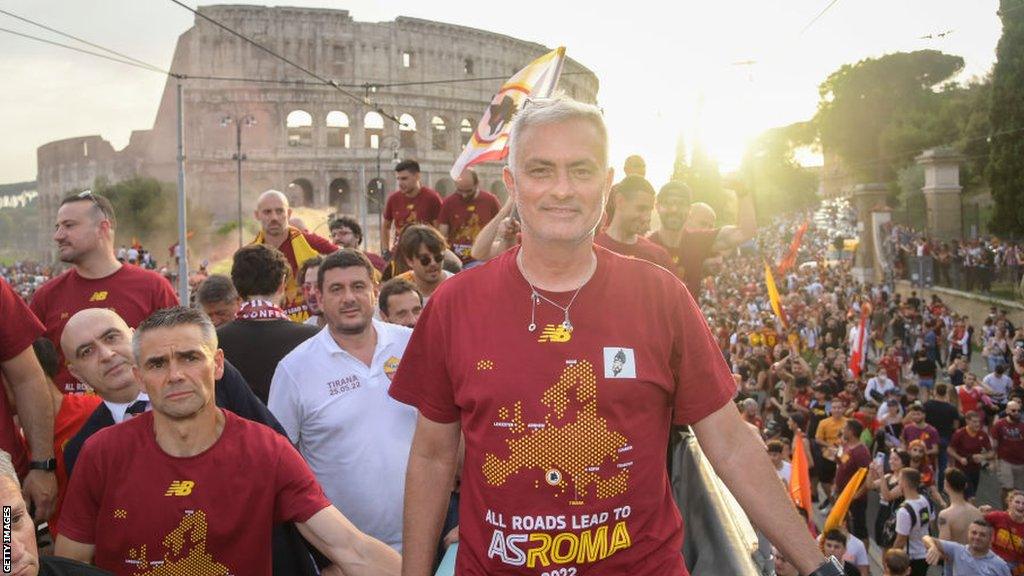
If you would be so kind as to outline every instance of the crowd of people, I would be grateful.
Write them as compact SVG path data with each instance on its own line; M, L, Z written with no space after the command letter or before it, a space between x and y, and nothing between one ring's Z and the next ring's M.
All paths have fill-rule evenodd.
M737 224L717 227L713 208L693 201L685 183L650 184L642 158L629 157L620 178L607 168L607 136L598 110L565 99L541 100L515 118L505 179L513 197L502 205L467 168L447 199L421 184L415 160L396 165L397 190L388 198L380 252L368 250L359 221L343 215L330 221L328 239L293 225L287 196L271 189L259 196L254 214L261 232L233 255L230 275L202 274L183 307L167 279L145 267L145 255L116 245L117 216L106 197L88 192L66 198L59 208L53 241L67 270L58 275L24 263L5 269L0 288L0 363L10 395L0 395L0 445L11 465L0 464L0 496L19 511L21 527L46 523L55 557L38 554L35 531L20 527L13 563L23 574L431 574L448 547L458 543L457 574L684 574L723 559L682 557L683 518L698 511L670 486L664 459L676 426L689 426L706 456L765 541L762 570L783 575L869 574L868 542L879 545L886 574L920 574L941 560L955 574L1024 574L1024 442L1019 375L1024 369L1024 334L1002 310L971 320L942 302L854 281L847 263L827 258L835 234L803 212L758 228L752 194L736 181ZM807 452L814 506L799 509L786 491L800 470L796 452ZM993 473L1003 490L1005 507L974 508L978 487ZM818 535L816 516L848 505L847 520ZM852 500L839 497L863 467L865 478ZM774 270L779 298L766 286L765 266ZM975 353L985 357L984 371L971 368Z

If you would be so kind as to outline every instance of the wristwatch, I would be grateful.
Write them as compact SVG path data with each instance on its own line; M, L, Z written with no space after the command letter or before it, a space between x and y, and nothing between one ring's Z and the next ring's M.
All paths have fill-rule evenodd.
M35 461L37 460L30 461L29 466L30 470L39 470L52 472L56 470L57 466L57 462L55 458L49 458L51 459Z
M830 556L826 561L813 572L806 576L843 576L845 574L842 563L833 556Z

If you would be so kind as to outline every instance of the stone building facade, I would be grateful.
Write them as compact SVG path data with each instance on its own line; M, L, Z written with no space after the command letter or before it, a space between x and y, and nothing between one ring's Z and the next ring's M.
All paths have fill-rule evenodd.
M285 190L295 205L311 205L353 214L376 214L381 202L365 193L379 174L385 193L394 188L393 165L397 159L415 158L421 163L423 182L445 195L455 189L448 172L490 100L504 80L550 48L487 31L408 17L380 23L356 22L346 10L232 5L200 7L203 13L357 95L355 99L330 86L318 85L313 78L200 18L178 39L171 70L185 75L183 96L186 187L190 201L209 210L219 223L236 219L238 211L236 148L236 121L241 123L243 217L249 218L256 198L265 189ZM52 222L59 200L70 191L90 186L97 176L115 182L138 174L176 182L176 80L168 79L152 130L134 132L126 149L116 151L98 135L51 142L38 149L38 176L43 222ZM581 65L567 58L559 88L578 100L595 103L598 89L597 76ZM482 186L503 196L499 164L479 166ZM264 79L275 82L232 81L208 77ZM377 109L402 120L403 126L376 113Z

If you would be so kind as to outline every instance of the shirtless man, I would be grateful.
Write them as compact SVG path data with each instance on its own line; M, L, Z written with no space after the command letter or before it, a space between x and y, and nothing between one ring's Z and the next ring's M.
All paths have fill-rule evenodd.
M945 482L945 490L949 497L949 506L938 513L939 533L939 539L967 544L969 527L974 521L983 519L983 515L979 509L966 500L964 493L967 486L967 477L961 470L954 468L948 468L944 474Z

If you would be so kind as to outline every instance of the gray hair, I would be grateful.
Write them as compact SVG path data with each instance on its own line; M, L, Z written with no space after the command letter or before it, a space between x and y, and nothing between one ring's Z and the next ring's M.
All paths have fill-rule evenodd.
M0 479L6 478L12 482L15 487L20 489L21 485L14 467L11 456L7 451L0 450Z
M151 315L138 326L134 333L132 344L133 353L137 364L141 364L141 339L143 334L152 330L184 326L198 326L201 333L203 346L212 354L218 347L218 340L215 327L210 319L202 310L181 306L159 309Z
M601 142L602 155L601 162L607 166L608 154L608 140L607 131L601 110L596 106L572 100L563 94L557 94L549 98L527 99L512 121L508 144L508 166L515 172L518 142L521 137L530 127L564 122L579 119L590 123L597 129Z

